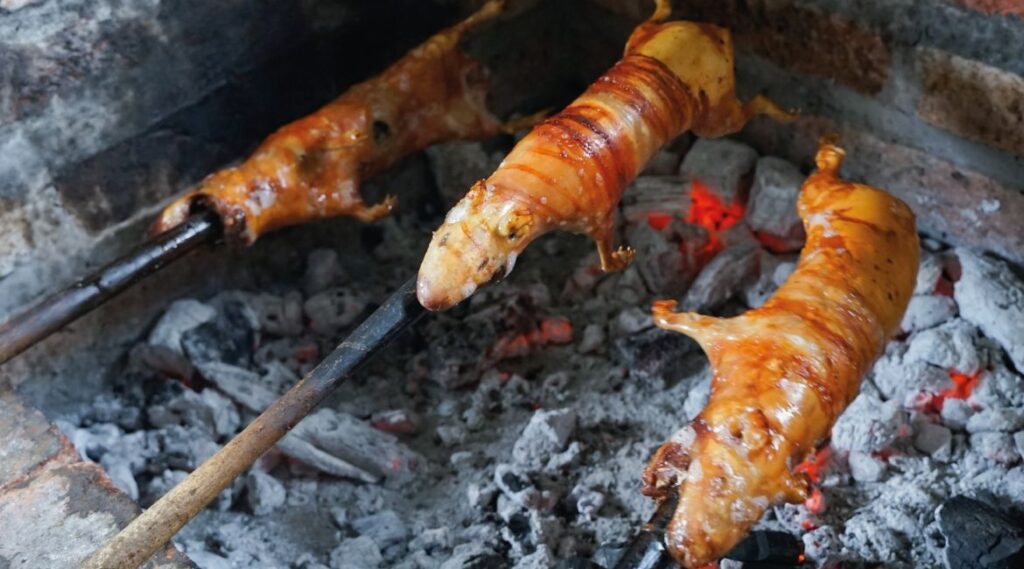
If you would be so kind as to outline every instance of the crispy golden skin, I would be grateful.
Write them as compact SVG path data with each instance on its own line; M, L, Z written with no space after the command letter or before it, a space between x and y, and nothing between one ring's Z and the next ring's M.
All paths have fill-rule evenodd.
M250 243L271 229L334 216L351 215L367 223L387 215L396 203L392 196L377 205L367 206L358 191L361 181L387 168L402 157L435 143L453 139L483 139L532 121L528 120L504 125L487 110L485 103L488 79L484 66L458 49L462 34L502 12L502 0L492 0L469 18L437 34L393 64L381 74L355 86L318 111L283 127L267 138L245 162L210 175L193 191L177 200L164 210L152 228L157 234L183 222L197 203L213 208L222 218L227 234Z
M622 270L633 256L631 249L613 247L613 214L623 192L659 148L687 130L708 138L738 131L754 114L763 113L785 121L792 117L761 96L743 105L736 99L731 34L720 26L689 22L660 23L670 14L669 0L658 0L655 15L635 29L627 44L624 57L564 110L540 124L517 144L498 169L487 179L479 181L451 211L434 236L420 268L417 286L418 299L427 309L443 310L461 301L494 277L511 271L517 257L532 240L556 228L583 234L595 239L604 271Z
M680 500L666 536L673 556L686 567L699 567L721 557L739 541L769 506L783 501L798 502L806 498L807 482L804 475L791 472L826 437L838 417L856 395L861 381L898 325L913 291L918 264L919 247L913 214L903 202L881 190L841 180L836 176L844 151L825 143L817 154L818 170L804 183L797 207L808 238L795 271L764 306L733 318L721 319L690 313L674 313L675 302L663 301L654 305L655 324L693 337L707 354L714 372L710 401L698 417L659 449L644 472L645 492L658 498L678 491Z

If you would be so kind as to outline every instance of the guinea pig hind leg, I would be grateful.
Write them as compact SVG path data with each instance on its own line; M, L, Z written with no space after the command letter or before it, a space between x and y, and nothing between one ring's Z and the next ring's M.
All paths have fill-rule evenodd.
M354 206L351 212L352 216L365 223L372 223L390 215L397 204L397 197L388 195L381 202L371 206L368 206L361 200Z
M614 226L609 216L609 221L601 224L599 228L591 232L591 237L595 241L600 259L601 267L604 272L618 272L625 269L635 256L635 250L627 246L614 247Z

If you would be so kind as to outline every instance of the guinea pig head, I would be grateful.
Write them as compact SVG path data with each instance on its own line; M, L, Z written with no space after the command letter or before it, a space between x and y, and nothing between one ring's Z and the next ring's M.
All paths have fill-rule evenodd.
M429 310L446 310L472 295L479 286L506 275L512 270L519 254L538 234L539 226L529 210L514 201L487 199L493 191L483 180L476 183L463 199L450 210L444 222L434 234L420 267L417 283L417 297L421 304Z

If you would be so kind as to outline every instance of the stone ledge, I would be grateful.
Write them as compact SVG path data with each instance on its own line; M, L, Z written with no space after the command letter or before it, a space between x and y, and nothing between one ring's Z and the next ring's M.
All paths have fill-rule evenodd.
M68 440L36 410L25 406L14 394L0 396L0 465L0 567L76 567L98 546L114 535L140 512L138 506L127 496L115 487L99 465L81 459ZM181 569L194 567L193 563L170 545L142 566L149 569Z

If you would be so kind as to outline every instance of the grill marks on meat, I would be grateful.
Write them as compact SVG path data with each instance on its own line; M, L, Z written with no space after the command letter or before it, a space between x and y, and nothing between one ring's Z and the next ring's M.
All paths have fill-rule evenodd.
M386 169L402 157L436 143L454 139L482 139L536 122L535 116L504 125L486 109L488 74L480 63L458 49L464 33L502 12L504 1L492 0L471 17L437 34L401 58L381 74L355 86L317 112L285 126L268 137L244 163L210 175L195 190L177 200L164 210L152 229L158 233L180 224L197 204L212 208L222 217L226 233L250 244L267 231L316 219L347 215L369 223L389 214L396 202L392 196L371 207L364 203L359 188L361 181Z
M477 287L511 271L518 255L538 236L557 229L589 235L596 242L603 271L622 270L633 257L633 250L613 247L613 215L623 191L660 147L689 129L702 136L719 136L739 130L754 114L763 113L784 121L792 117L761 96L743 105L736 99L731 36L727 30L712 25L690 22L661 23L670 13L669 0L658 0L655 15L633 31L622 59L560 113L547 119L519 142L491 177L477 182L451 211L433 238L420 269L417 292L420 303L432 310L446 309L471 295Z
M830 144L823 144L817 155L818 171L809 177L802 189L797 208L808 235L797 269L765 305L734 318L720 319L692 313L674 313L675 302L657 302L653 313L657 326L686 334L697 340L708 355L714 374L709 404L693 422L659 449L644 472L645 493L659 498L678 491L680 500L667 533L668 549L685 567L698 567L718 558L739 542L770 505L783 501L798 502L805 499L808 486L805 476L791 472L828 434L835 421L857 393L861 380L898 326L915 285L919 248L913 213L902 201L880 190L837 178L844 151Z

